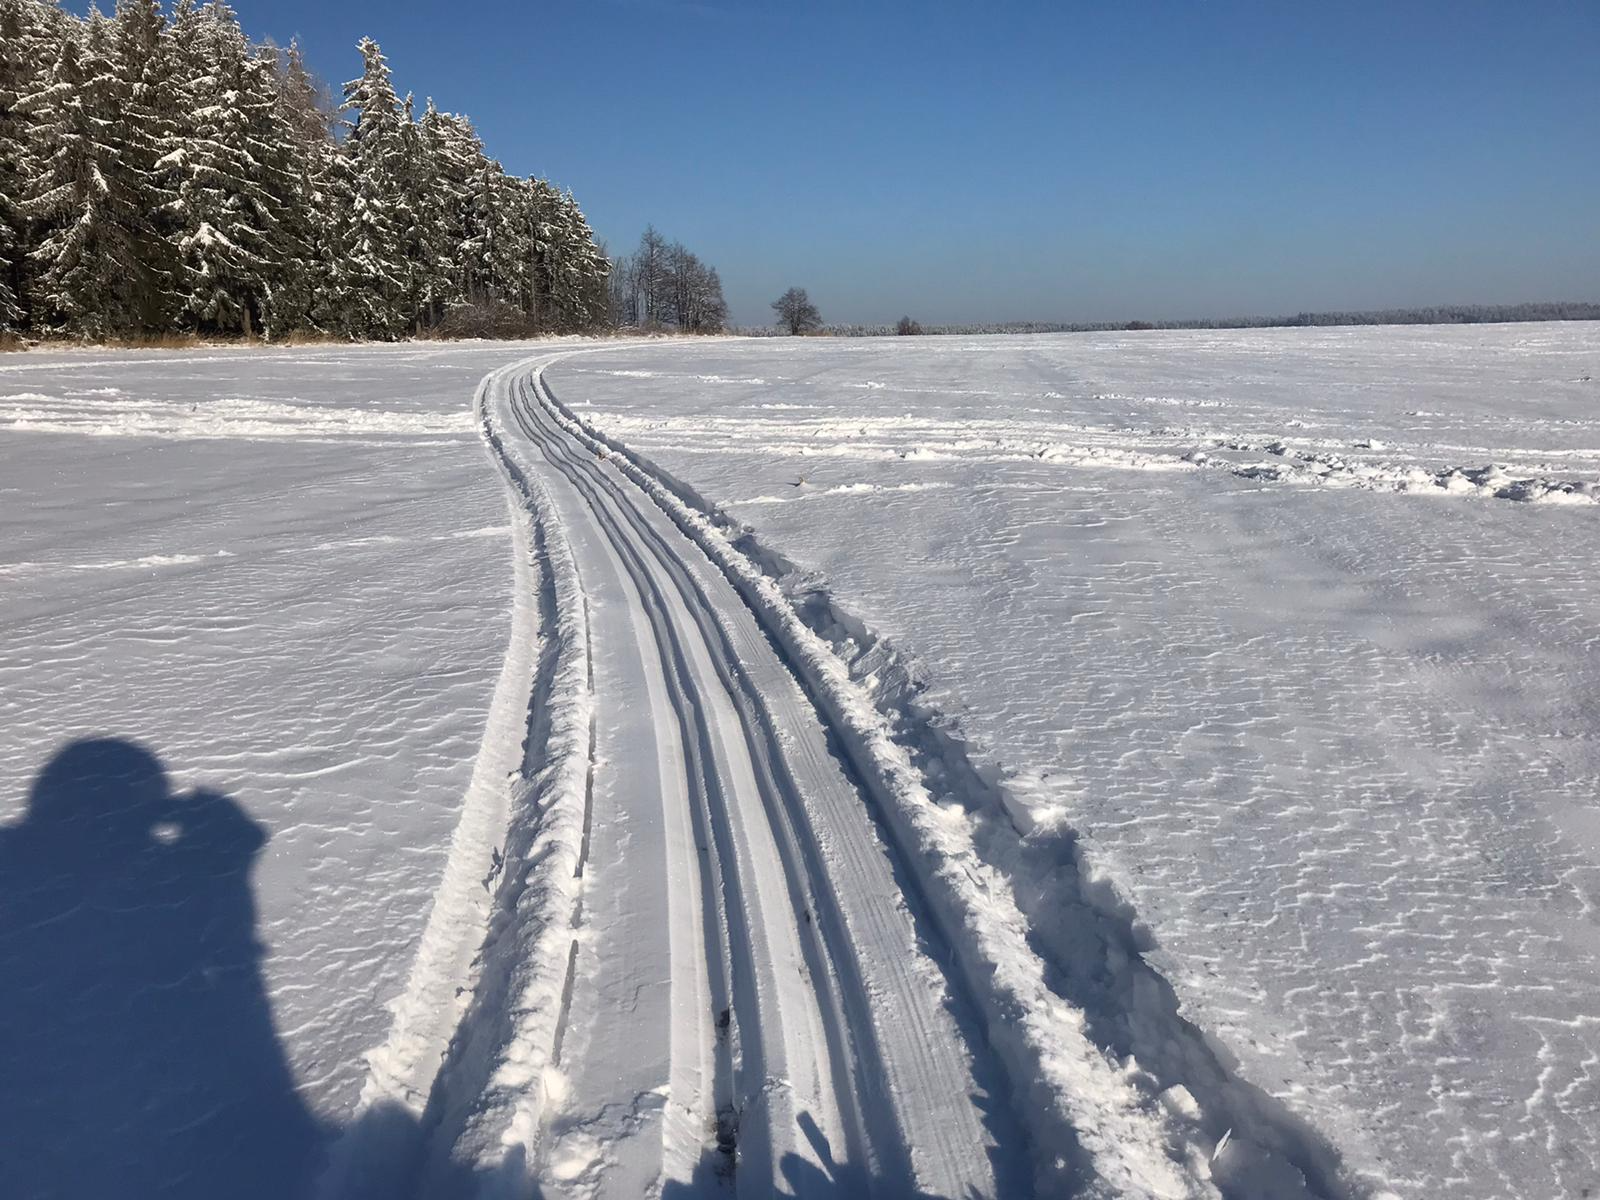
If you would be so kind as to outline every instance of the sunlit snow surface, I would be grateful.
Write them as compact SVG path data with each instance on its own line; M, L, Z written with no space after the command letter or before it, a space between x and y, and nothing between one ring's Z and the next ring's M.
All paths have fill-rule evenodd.
M1364 1175L1407 1196L1552 1197L1600 1187L1600 701L1597 486L1600 482L1600 326L1549 326L669 344L585 354L550 369L560 399L721 504L917 661L934 705L1042 820L1076 828L1160 943L1152 957L1246 1075L1316 1122ZM93 998L78 1010L107 1022L64 1050L11 1027L0 1100L7 1138L30 1137L31 1161L137 1185L170 1168L198 1195L237 1187L253 1152L257 1194L289 1195L287 1158L315 1154L348 1117L427 918L506 650L511 577L504 491L472 423L472 389L517 347L406 348L0 355L0 875L6 1014L32 1013L64 978ZM65 821L55 841L19 839L41 770L75 738L126 738L161 760L177 800L203 788L233 802L249 822L195 818L198 835L255 868L181 893L233 903L203 940L245 974L259 966L271 1017L263 1046L209 1044L203 1004L172 1021L165 968L144 946L174 954L170 878L147 890L119 885L121 836ZM279 1052L298 1087L299 1123L274 1110L279 1135L186 1145L173 1113L129 1106L155 1071L224 1090ZM183 994L248 992L207 978Z
M1153 956L1196 1020L1241 1060L1243 1073L1315 1121L1367 1178L1409 1196L1548 1197L1600 1189L1600 565L1600 325L1527 326L708 343L585 354L551 368L548 379L563 402L752 526L765 546L818 573L840 605L910 654L977 759L1001 765L1039 818L1075 827L1160 943Z
M0 356L0 829L12 851L0 898L26 926L34 891L84 885L133 941L202 936L174 930L167 914L123 911L166 893L116 884L128 849L84 823L59 861L42 866L17 836L36 775L71 740L98 735L135 742L161 761L176 796L201 787L234 800L267 838L255 859L256 936L275 1034L323 1139L348 1117L365 1074L362 1053L383 1042L428 910L475 757L509 628L510 548L503 488L477 433L470 403L480 376L523 352L513 347L416 347L226 353L31 353ZM64 934L28 930L3 947L7 1014L28 1013L30 986L48 1003L64 972L78 970L87 996L73 1012L111 1027L0 1067L5 1137L26 1136L60 1189L120 1177L132 1195L166 1190L156 1171L189 1177L181 1194L255 1194L235 1148L210 1132L197 1150L159 1122L201 1118L204 1100L173 1116L137 1109L155 1077L233 1104L259 1084L227 1063L258 1048L204 1043L205 1004L177 1001L148 1029L131 1016L151 991L187 996L180 942L171 973L138 950L105 945L68 902L43 906ZM249 967L248 917L235 929L212 928L208 950ZM261 1131L252 1139L274 1159L315 1159L319 1147ZM254 1187L287 1196L295 1172L276 1160ZM151 1043L91 1061L119 1040ZM36 1129L51 1112L78 1128ZM14 1028L6 1035L25 1047L38 1033ZM9 1182L34 1195L38 1178Z

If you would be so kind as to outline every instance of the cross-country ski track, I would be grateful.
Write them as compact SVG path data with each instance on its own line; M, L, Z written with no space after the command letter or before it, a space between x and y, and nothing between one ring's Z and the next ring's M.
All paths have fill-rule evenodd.
M1354 1196L1329 1149L1275 1101L1231 1076L1136 952L1109 939L1065 859L1043 872L1015 832L981 834L1004 814L971 812L971 795L942 795L892 719L727 529L680 487L582 421L551 394L542 372L569 348L492 372L476 396L482 431L507 484L517 562L512 639L434 906L387 1042L371 1052L360 1116L334 1151L325 1196L954 1196ZM1077 1003L1071 979L1088 973L1131 1007L1110 1017ZM1061 938L1037 930L1040 904L1090 930ZM1084 942L1100 957L1075 966L1060 957ZM1140 1062L1143 1045L1161 1045L1164 1067Z

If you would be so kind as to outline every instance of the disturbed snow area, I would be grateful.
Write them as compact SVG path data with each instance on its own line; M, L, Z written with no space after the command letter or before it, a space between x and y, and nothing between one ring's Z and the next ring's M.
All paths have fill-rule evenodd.
M19 1195L90 1192L112 1180L130 1193L298 1195L324 1144L353 1108L365 1071L363 1054L384 1040L438 881L506 646L511 584L506 499L479 437L470 399L481 375L519 352L502 345L190 353L25 353L0 357L0 905L0 977L7 980L0 1118L8 1142L44 1148L27 1161L51 1179L22 1178L0 1165ZM127 874L142 851L106 823L77 823L71 805L97 799L87 781L111 768L150 784L150 812L171 816L169 875L195 869L186 883ZM30 1007L71 993L86 1029L69 1043L40 1047L27 1029ZM166 786L136 749L48 763L72 741L96 736L134 743L160 762ZM169 1108L131 1111L141 1074L168 1081ZM182 980L203 946L225 981L195 990ZM204 915L188 913L206 873L215 875ZM212 1120L200 1145L183 1140L203 1115ZM222 795L205 816L191 788ZM298 1095L264 1095L292 1077ZM259 965L266 1006L251 981ZM81 1139L97 1127L92 1155Z
M1240 1073L1316 1124L1372 1184L1409 1196L1544 1197L1600 1189L1600 760L1594 564L1600 557L1600 326L1569 325L692 344L585 354L550 368L551 389L576 412L752 527L763 548L813 573L805 582L908 655L926 688L913 703L937 713L977 763L997 767L1024 823L1078 832L1091 862L1129 899L1188 1015L1240 1060Z

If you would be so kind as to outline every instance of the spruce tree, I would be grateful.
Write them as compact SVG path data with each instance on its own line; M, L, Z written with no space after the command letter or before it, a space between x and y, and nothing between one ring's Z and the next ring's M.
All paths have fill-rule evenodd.
M298 47L252 46L225 0L176 0L170 21L155 0L120 0L111 19L94 9L81 20L42 0L0 0L0 332L20 329L103 337L184 327L278 337L307 326L360 338L392 338L433 325L463 302L514 306L545 329L581 327L607 314L607 261L571 196L540 180L511 177L486 151L467 118L439 112L431 101L420 118L398 100L377 43L362 41L363 72L343 92L347 137L333 137L334 110L328 91L306 69Z
M24 217L39 224L43 236L29 256L40 265L33 296L36 321L78 335L101 338L137 328L147 286L136 242L148 233L143 214L129 197L107 131L115 124L120 98L107 21L96 11L87 22L81 49L77 38L63 38L46 86L19 101L19 108L34 118L36 143L46 150L37 161L20 207Z
M405 268L402 310L411 332L421 332L436 292L432 254L432 240L425 204L429 190L427 175L429 168L422 133L415 119L413 95L408 94L403 103L403 116L400 128L400 174L395 184L400 255Z
M403 237L410 221L404 187L407 137L402 133L402 116L386 62L376 41L364 38L359 45L364 61L363 75L345 86L345 110L353 115L344 149L345 168L335 180L335 197L347 207L335 217L340 227L342 260L333 281L340 298L339 321L352 336L393 338L405 329L408 315L402 308L409 293L409 265L404 257Z
M499 299L499 229L501 217L497 210L501 200L503 171L499 163L490 159L480 151L472 164L467 184L466 222L461 249L466 296L469 303L488 303Z
M480 244L477 223L480 211L473 186L487 160L482 144L468 117L436 113L437 162L439 167L439 186L434 198L442 218L441 251L451 265L452 275L448 290L451 304L478 300L480 276L476 269L477 251Z
M319 310L319 298L330 294L333 254L330 173L334 148L330 138L331 99L306 68L298 44L292 42L285 52L267 46L257 54L260 61L270 67L275 105L271 123L276 142L268 166L283 177L277 232L277 268L262 321L269 337L277 337L299 328L312 327L333 331Z
M253 334L268 313L270 292L279 272L281 243L280 216L292 180L282 165L281 131L276 125L276 93L272 64L252 53L229 9L212 3L193 27L211 69L188 82L183 93L186 110L194 115L179 145L162 162L172 170L177 194L169 209L179 222L175 237L181 272L178 291L183 312L203 329Z
M545 183L545 188L553 194L554 212L553 228L554 237L543 264L549 283L557 328L568 330L588 328L602 323L608 310L607 285L610 264L571 192L557 190Z
M424 327L436 324L448 309L463 301L461 249L465 234L465 212L472 159L458 122L438 111L431 98L417 126L417 173L416 210L418 220L421 285L417 298L419 322Z
M156 0L118 0L111 49L115 118L104 132L111 155L109 177L124 225L136 280L132 328L146 333L169 329L178 310L175 282L177 271L169 211L172 194L158 163L171 148L180 111L166 22Z
M22 98L38 89L40 79L37 65L41 39L37 37L34 0L0 0L0 333L17 332L24 324L24 261L28 245L20 207L25 183L31 169L28 154L32 133L30 116L17 108Z

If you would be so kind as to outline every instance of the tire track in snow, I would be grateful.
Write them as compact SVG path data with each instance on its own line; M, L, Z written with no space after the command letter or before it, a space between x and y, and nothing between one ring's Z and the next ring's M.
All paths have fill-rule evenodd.
M537 592L537 619L518 620L505 675L529 666L531 632L541 634L519 735L517 692L498 699L477 775L493 781L514 743L524 751L504 788L469 793L432 924L388 1044L374 1052L362 1118L341 1148L326 1194L639 1194L619 1160L655 1157L648 1192L771 1194L775 1190L996 1195L992 1156L1015 1151L1019 1138L989 1136L968 1048L956 1030L938 969L919 951L918 934L823 725L725 579L637 489L614 477L531 402L520 411L542 424L548 458L516 420L510 372L496 373L479 393L486 437L501 463L527 547L518 593ZM586 1062L604 1042L627 1048L651 1030L622 1023L587 1031L597 1015L577 1002L604 965L605 930L584 927L611 882L633 862L583 862L584 845L601 846L609 834L588 804L631 753L596 759L592 732L599 717L601 740L628 698L598 693L626 646L595 639L619 628L604 590L589 604L603 557L622 565L634 598L623 614L647 631L669 701L646 712L678 768L658 781L664 799L681 783L693 800L676 806L702 861L687 880L700 902L642 933L672 940L671 1061L657 1086L600 1111L620 1135L589 1164L558 1159L558 1119L583 1115ZM841 856L820 845L798 790L821 787L858 825L833 839L851 852ZM497 857L491 832L503 812L505 854L490 904L447 916ZM816 871L859 869L863 862L877 869L848 906L832 899ZM661 1092L682 1111L713 1116L705 1125L659 1120ZM755 653L788 689L775 699L747 660ZM683 952L681 923L687 911L699 953ZM737 1135L737 1169L729 1180L722 1147ZM873 1052L898 1036L897 1054Z

